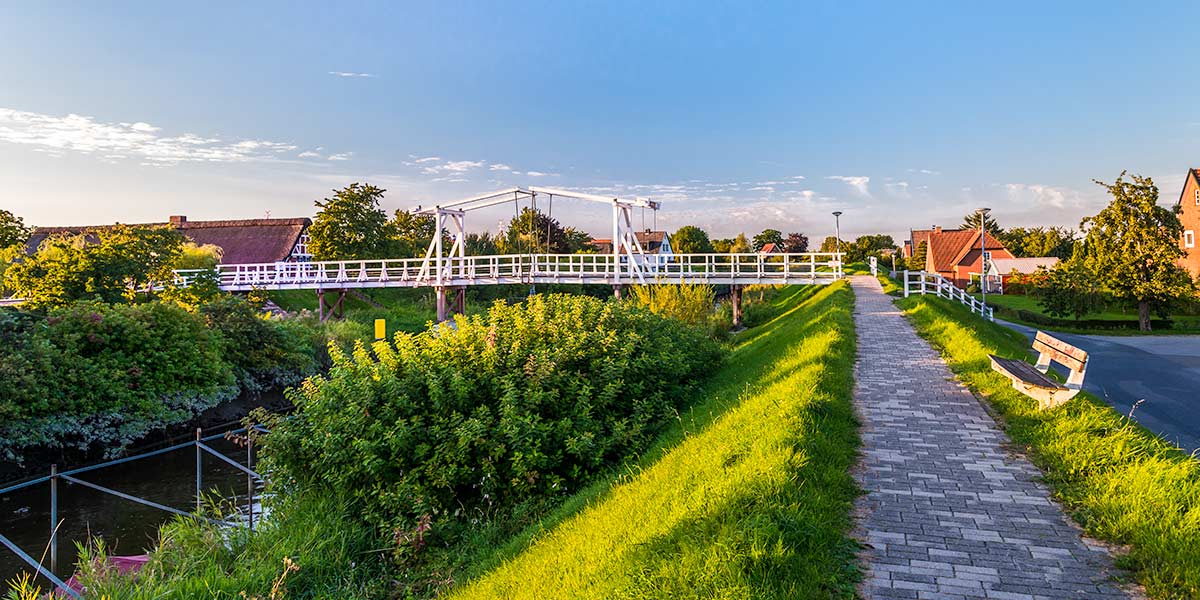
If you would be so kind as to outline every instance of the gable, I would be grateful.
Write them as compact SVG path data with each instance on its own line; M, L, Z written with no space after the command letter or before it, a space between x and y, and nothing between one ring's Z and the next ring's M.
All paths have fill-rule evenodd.
M1196 204L1195 197L1196 190L1200 190L1200 169L1189 169L1189 170L1176 205L1184 212L1192 212L1200 209Z

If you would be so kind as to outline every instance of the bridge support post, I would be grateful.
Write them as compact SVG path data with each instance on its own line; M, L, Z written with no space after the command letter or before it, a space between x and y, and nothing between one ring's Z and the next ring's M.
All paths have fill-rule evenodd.
M436 304L436 321L440 323L446 320L448 315L447 306L447 291L445 286L435 286Z
M466 308L466 286L459 286L454 289L454 298L451 304L450 309L451 315L456 314L465 314Z
M342 318L344 312L343 305L347 290L343 289L337 290L338 296L336 300L331 305L326 299L324 289L317 289L319 319L322 323L331 317Z
M623 285L613 285L614 294L614 298L618 300L622 299L622 295Z
M730 294L732 314L732 325L736 328L742 326L742 298L743 286L735 284L730 286Z

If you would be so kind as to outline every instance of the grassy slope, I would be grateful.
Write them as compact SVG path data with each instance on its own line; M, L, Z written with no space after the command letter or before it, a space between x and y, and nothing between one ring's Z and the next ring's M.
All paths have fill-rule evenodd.
M971 388L983 394L1000 414L1009 435L1045 473L1045 479L1074 518L1094 537L1130 546L1128 555L1119 559L1122 566L1133 570L1152 596L1162 598L1200 598L1200 462L1180 452L1085 392L1056 410L1038 411L1035 402L1011 388L1008 378L991 371L987 353L1011 357L1026 357L1029 343L1014 331L978 319L960 305L932 297L914 297L898 302L922 336L938 347L952 370Z
M528 532L514 544L515 556L451 594L455 598L789 597L853 597L854 545L847 537L855 486L848 472L855 459L857 428L851 407L855 339L851 315L852 295L845 283L825 288L790 288L776 299L783 314L740 338L731 358L706 388L706 395L667 436L662 451L647 456L612 483L591 487L545 522L541 530Z

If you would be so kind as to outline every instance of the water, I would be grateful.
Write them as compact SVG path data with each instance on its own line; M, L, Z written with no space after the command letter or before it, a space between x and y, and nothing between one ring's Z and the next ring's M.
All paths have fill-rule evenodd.
M58 532L58 565L55 574L65 579L74 571L77 543L84 543L90 536L104 539L112 555L137 555L153 548L156 542L158 527L175 516L170 513L59 479L58 485L58 517L61 522ZM187 447L167 453L79 474L75 478L188 512L195 510L195 447ZM48 568L50 563L47 547L50 529L50 483L46 482L0 497L0 532L18 545L36 560L46 554L42 564ZM203 453L202 485L206 494L215 493L241 507L228 518L244 522L248 494L246 474L208 453ZM33 571L21 559L0 545L0 581L8 582L24 571ZM222 438L205 444L243 465L247 464L246 449ZM257 522L261 510L256 501L262 489L256 482L254 515ZM8 589L5 584L0 589L0 596ZM50 587L42 580L42 588Z

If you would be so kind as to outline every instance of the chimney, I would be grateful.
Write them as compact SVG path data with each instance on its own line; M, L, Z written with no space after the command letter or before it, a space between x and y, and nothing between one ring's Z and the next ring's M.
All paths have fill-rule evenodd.
M942 228L939 226L934 226L934 233L940 234L942 232Z
M169 217L169 222L172 227L177 228L183 228L187 223L187 217L182 215L173 215Z

